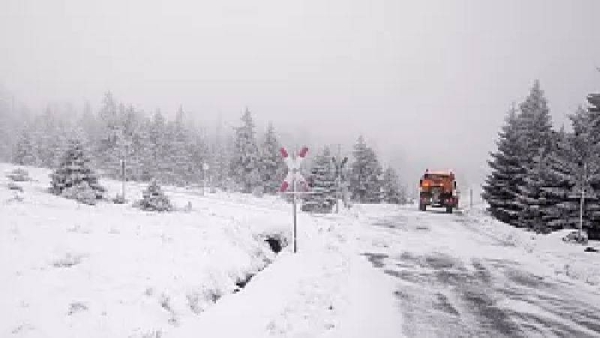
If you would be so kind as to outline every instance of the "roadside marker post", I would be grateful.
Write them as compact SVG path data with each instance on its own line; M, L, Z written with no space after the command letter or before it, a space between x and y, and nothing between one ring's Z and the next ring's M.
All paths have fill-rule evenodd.
M307 194L308 186L306 180L300 172L300 167L302 162L306 156L308 151L308 147L303 147L297 155L292 158L284 147L280 149L283 158L288 168L288 173L280 188L280 193L288 193L292 194L293 216L293 252L297 253L297 204L296 195L301 194ZM297 188L299 182L304 188L306 192L299 192ZM289 186L293 187L291 192L286 192Z
M202 195L203 196L205 195L206 185L206 181L207 183L206 177L207 171L208 171L210 167L209 166L205 161L202 165L203 178Z

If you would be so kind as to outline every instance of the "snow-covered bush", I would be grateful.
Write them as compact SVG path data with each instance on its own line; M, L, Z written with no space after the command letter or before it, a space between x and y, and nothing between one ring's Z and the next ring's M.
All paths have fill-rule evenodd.
M252 194L253 196L258 198L262 198L264 195L264 188L262 186L258 186L254 188L253 187Z
M115 198L112 199L113 203L116 204L125 204L127 203L127 199L124 198L123 195L119 194L116 194Z
M166 211L172 211L173 207L168 197L164 193L161 188L154 179L143 193L142 199L136 202L134 206L139 208L143 210L152 211L157 211L161 212Z
M91 205L95 205L98 199L97 191L91 187L87 181L82 181L80 184L73 186L68 187L63 190L61 196L69 199L73 199L81 203Z
M29 174L27 170L20 168L16 168L6 175L7 177L13 181L21 182L30 180Z
M67 198L74 199L87 204L95 204L96 200L102 199L106 189L99 185L97 176L89 166L89 160L85 154L82 144L77 140L70 140L68 146L67 150L62 159L58 168L50 175L51 179L51 184L50 191L55 194L63 196Z
M10 182L7 184L7 188L10 190L22 192L24 191L22 187L21 186L16 184L12 182Z
M563 241L567 242L568 243L575 243L580 244L587 245L588 241L588 237L586 232L584 231L581 232L581 237L579 237L579 233L578 231L574 231L563 237Z

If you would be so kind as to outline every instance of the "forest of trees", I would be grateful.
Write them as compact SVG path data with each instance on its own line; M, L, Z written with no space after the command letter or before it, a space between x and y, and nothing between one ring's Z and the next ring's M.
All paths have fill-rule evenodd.
M216 188L258 194L268 193L273 194L278 191L287 170L280 154L281 145L275 127L270 123L264 131L256 126L251 112L246 108L236 128L224 130L220 126L210 135L203 129L180 107L171 120L158 109L152 115L136 110L133 106L118 102L109 91L104 96L100 108L95 112L87 102L80 113L70 105L50 105L42 114L16 113L17 109L0 101L0 125L3 129L0 151L0 160L9 161L20 165L57 168L68 149L67 145L74 139L81 143L89 158L90 166L104 177L121 178L121 161L125 159L127 179L147 182L154 180L166 185L188 186L203 182L205 173L208 182ZM354 146L353 159L342 176L348 180L350 194L353 200L362 203L405 203L406 197L397 172L392 168L383 169L374 150L366 145L362 135ZM318 182L314 189L321 191L307 198L306 203L310 204L312 199L327 201L325 209L317 208L322 212L329 212L336 193L337 184L329 150L321 153L316 148L311 154L307 170L311 182ZM203 164L208 164L208 171L204 173Z
M572 131L554 130L546 98L539 82L536 80L528 96L518 107L514 106L508 112L505 123L500 132L496 151L492 153L489 162L491 172L485 183L483 197L489 205L489 210L492 216L516 227L525 228L544 233L563 228L573 228L578 226L581 190L585 188L584 227L589 231L598 231L600 215L600 94L591 94L587 96L587 105L579 108L569 116L571 123Z

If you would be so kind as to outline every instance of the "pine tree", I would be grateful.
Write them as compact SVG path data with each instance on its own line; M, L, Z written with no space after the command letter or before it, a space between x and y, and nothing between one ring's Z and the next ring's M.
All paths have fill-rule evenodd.
M318 155L313 162L310 179L309 180L312 184L311 194L307 194L302 205L302 210L305 211L320 213L330 213L336 202L336 191L334 171L332 164L331 153L329 148L325 147L322 154Z
M212 182L212 186L224 189L227 187L227 181L229 177L230 167L232 160L232 155L233 143L232 139L223 133L223 127L221 121L219 121L216 126L214 139L210 146L210 159L209 164L210 166L209 171Z
M567 133L562 128L561 131L555 135L556 142L554 147L547 157L548 171L548 175L545 186L541 189L546 194L546 198L549 202L548 207L544 209L543 222L546 226L546 230L552 230L576 227L579 217L579 200L577 176L580 167L575 159L575 153L573 145L574 136Z
M13 153L13 163L20 165L36 165L37 161L35 150L35 145L28 130L23 130L14 148Z
M167 211L172 211L173 207L168 197L164 193L161 188L158 184L156 180L152 180L151 182L143 193L142 199L136 202L135 206L143 210L150 211L156 211L160 212Z
M276 193L284 177L286 167L280 152L281 146L277 138L273 125L269 123L264 139L261 150L262 180L264 184L266 192L272 193Z
M366 145L362 135L355 144L353 153L355 160L351 166L350 188L353 199L363 203L381 203L381 178L382 170L374 151Z
M539 231L545 227L542 220L547 201L542 189L546 181L547 169L547 162L545 150L541 149L539 153L531 162L531 167L527 169L527 174L525 178L525 185L520 187L520 193L517 201L519 202L522 209L519 215L518 224L519 227L525 227Z
M491 154L491 159L487 162L491 169L491 173L487 177L486 182L483 187L483 198L489 205L488 209L492 216L501 221L515 225L521 208L517 202L517 198L519 194L519 187L523 185L521 180L526 172L521 164L522 154L523 150L520 141L520 131L519 120L514 106L509 112L504 125L499 133L499 139L497 142L497 151Z
M149 176L158 180L165 181L169 169L168 156L168 151L166 146L167 142L166 124L165 119L160 110L157 110L154 115L148 132L148 156L146 156L146 160L144 165Z
M254 123L250 112L247 108L241 119L243 123L241 127L236 128L233 156L230 168L235 183L241 188L242 192L249 193L262 184L260 181L260 157L255 136Z
M180 186L185 186L194 179L194 169L189 150L189 145L191 142L190 136L186 127L185 128L184 112L182 107L180 106L174 123L172 141L170 155L171 170L173 173L173 179L174 183ZM200 167L202 163L198 163L197 166Z
M384 172L383 177L383 182L384 202L390 204L400 204L405 202L405 197L403 194L398 175L395 169L389 166Z
M117 104L111 92L109 91L105 93L101 109L98 114L99 121L100 123L97 148L98 156L102 167L107 170L108 174L113 177L118 177L120 165L120 158L117 147L117 142L119 131L119 124L117 112Z
M526 178L528 171L537 166L535 159L539 156L544 159L550 150L552 137L552 124L546 99L538 81L536 79L530 93L523 103L519 104L520 113L518 117L519 121L519 141L523 151L521 155L520 163L522 167L521 176L517 175L521 189L527 184Z
M63 157L59 167L50 175L51 179L51 186L50 191L57 195L62 195L68 198L72 198L88 204L94 204L97 199L101 199L106 190L98 184L98 179L96 175L89 165L89 160L85 153L82 145L80 141L76 139L71 139L68 144L68 148Z

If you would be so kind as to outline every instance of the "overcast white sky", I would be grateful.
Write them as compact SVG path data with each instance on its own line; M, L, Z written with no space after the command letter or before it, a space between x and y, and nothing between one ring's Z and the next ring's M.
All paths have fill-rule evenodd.
M318 142L351 144L361 132L381 153L385 162L401 166L410 182L426 168L453 168L472 183L483 174L488 151L493 149L496 135L511 102L523 100L535 78L539 78L549 100L555 124L560 125L590 91L600 91L600 74L594 69L600 65L600 1L486 1L316 0L290 1L274 0L170 1L76 0L62 1L0 0L0 82L36 110L50 101L70 101L79 106L87 98L97 107L104 91L111 89L119 99L151 112L158 107L169 113L180 105L201 119L213 120L219 115L233 123L247 105L262 125L271 119L280 131L294 132Z

